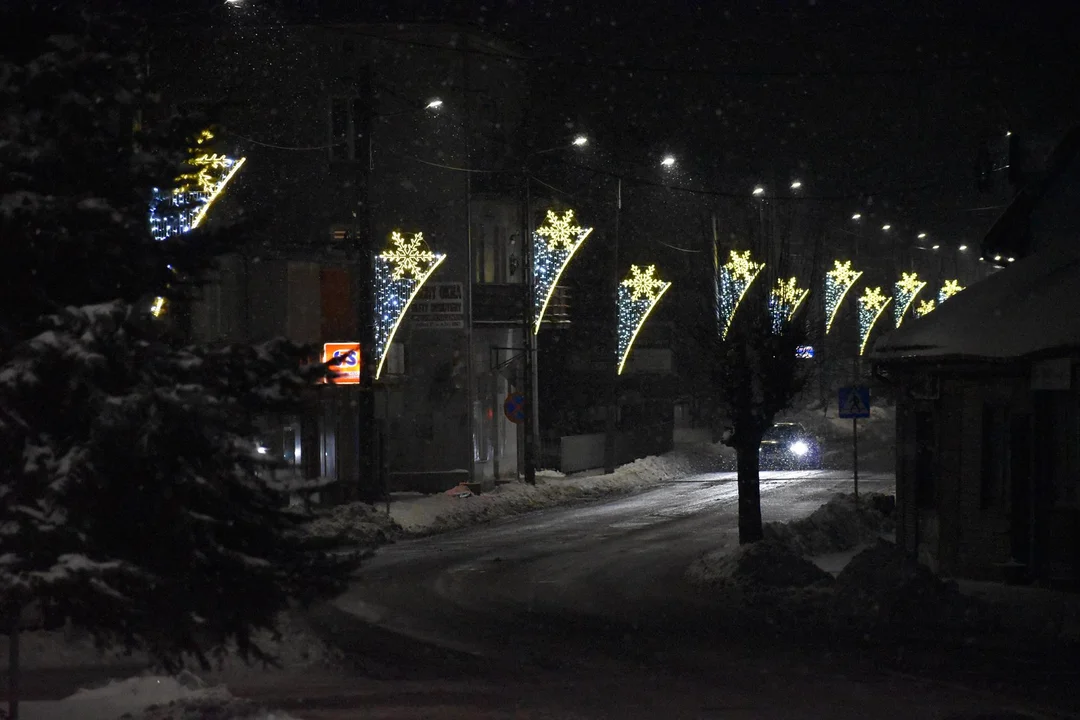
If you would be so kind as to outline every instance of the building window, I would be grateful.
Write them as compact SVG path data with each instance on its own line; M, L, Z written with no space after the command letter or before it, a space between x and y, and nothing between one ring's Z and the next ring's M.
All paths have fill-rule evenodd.
M1001 504L1006 483L1009 460L1008 414L1005 407L985 403L982 414L981 453L981 483L980 504L983 509L997 506Z
M399 342L393 342L387 350L386 359L383 370L383 374L387 376L402 376L406 374L406 351L404 345Z
M366 129L368 110L367 104L360 97L335 97L330 100L329 130L330 160L336 162L345 162L365 160L367 156Z

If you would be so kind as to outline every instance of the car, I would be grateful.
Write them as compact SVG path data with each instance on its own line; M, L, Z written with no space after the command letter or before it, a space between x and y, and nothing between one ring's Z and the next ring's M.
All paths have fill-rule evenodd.
M759 464L762 469L789 470L804 469L820 469L822 464L822 451L820 442L799 423L789 422L781 422L773 425L766 433L761 442L759 452Z

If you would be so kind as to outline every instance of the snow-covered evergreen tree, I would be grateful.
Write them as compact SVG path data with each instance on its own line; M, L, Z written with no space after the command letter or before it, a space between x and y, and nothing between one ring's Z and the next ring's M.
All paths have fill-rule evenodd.
M161 242L152 239L147 221L152 189L174 183L200 123L189 117L140 128L139 113L154 104L146 90L133 28L109 25L51 4L39 12L28 4L19 18L20 40L0 48L0 234L6 276L0 284L0 614L11 629L29 607L85 628L103 642L144 648L168 666L231 641L250 657L266 657L251 641L253 631L272 628L277 614L291 604L330 596L342 589L356 560L350 553L313 545L304 531L305 517L289 509L287 491L271 481L270 461L256 450L255 417L294 410L302 391L325 375L325 367L308 362L310 351L282 340L257 346L202 347L182 345L154 330L146 320L145 299L168 292L174 296L210 266L222 240L203 230Z

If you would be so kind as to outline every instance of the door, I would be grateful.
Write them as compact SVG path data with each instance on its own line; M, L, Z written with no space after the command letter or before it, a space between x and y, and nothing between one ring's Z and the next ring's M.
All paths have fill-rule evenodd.
M1033 437L1031 416L1027 414L1013 414L1010 419L1009 437L1010 521L1010 538L1013 558L1029 567L1033 574L1037 573L1038 562L1032 537L1034 507L1033 502L1032 451Z

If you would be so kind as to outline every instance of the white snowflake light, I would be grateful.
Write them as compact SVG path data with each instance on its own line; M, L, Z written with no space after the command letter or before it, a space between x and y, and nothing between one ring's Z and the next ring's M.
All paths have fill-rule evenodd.
M947 300L965 289L964 287L960 285L958 279L954 279L950 280L946 280L938 294L938 304L944 303Z
M722 338L726 339L736 312L747 291L764 267L764 264L752 261L750 251L739 252L732 250L727 263L720 267L716 281L716 299L719 330Z
M855 271L851 266L851 261L842 262L835 259L833 269L826 273L825 282L825 314L826 318L825 329L826 336L831 329L836 316L843 301L849 291L862 275L862 271Z
M375 257L374 270L375 310L374 322L375 336L374 358L376 368L374 378L379 380L388 349L392 343L397 330L416 296L437 268L446 258L446 254L431 252L424 242L422 233L416 233L408 240L398 230L391 233L391 247Z
M547 210L545 224L535 230L533 234L535 334L539 333L547 307L562 274L574 255L591 233L593 228L585 228L575 225L573 210L567 210L561 218L553 210Z
M670 282L663 281L655 276L655 265L650 265L643 269L632 264L630 275L620 283L618 290L618 326L617 373L621 375L636 338L648 317L660 299L671 286Z
M894 291L895 302L894 306L895 326L900 327L907 311L921 290L926 286L926 282L920 280L916 272L902 274L902 279L895 284Z
M863 355L871 332L891 300L883 294L881 287L866 289L858 301L859 307L859 319L860 341L859 356Z
M799 288L795 276L786 280L778 279L777 284L771 291L769 301L769 310L772 322L772 332L780 333L786 323L790 322L809 293L809 289Z

